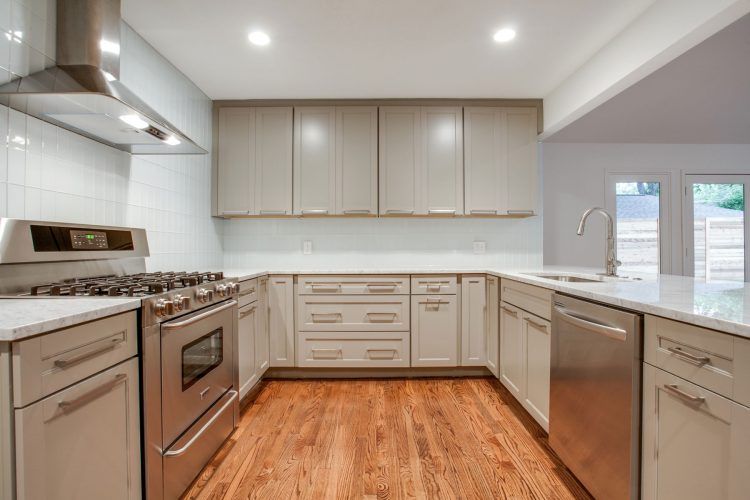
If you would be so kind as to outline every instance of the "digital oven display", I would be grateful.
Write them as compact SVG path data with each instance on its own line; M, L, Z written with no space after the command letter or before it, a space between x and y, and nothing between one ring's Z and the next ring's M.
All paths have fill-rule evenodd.
M104 250L109 249L106 232L96 231L70 230L70 236L71 244L74 249L87 250Z

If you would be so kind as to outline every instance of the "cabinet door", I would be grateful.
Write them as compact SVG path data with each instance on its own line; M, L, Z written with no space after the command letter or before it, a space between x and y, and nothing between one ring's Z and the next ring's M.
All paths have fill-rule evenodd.
M249 215L254 211L254 205L255 159L254 155L255 145L255 116L253 108L220 108L219 115L218 148L218 170L217 179L218 183L217 200L219 215L231 216L236 215Z
M457 297L453 295L421 295L411 297L411 312L412 322L411 327L412 347L411 356L412 366L424 367L447 366L458 366L458 336Z
M487 290L486 294L487 310L487 361L486 365L495 376L499 378L499 297L498 293L499 289L499 278L487 276Z
M422 119L422 156L423 164L421 170L422 178L420 184L422 206L417 206L417 213L440 215L463 215L463 116L461 107L423 107L421 111Z
M240 391L240 398L244 397L247 393L255 384L258 380L256 365L257 360L256 351L256 323L258 314L257 309L257 302L239 308L238 331L238 364Z
M293 276L289 275L271 276L268 281L270 354L270 367L285 367L294 366L295 362L294 349L294 309Z
M138 360L133 358L15 412L16 460L16 486L18 499L106 499L135 500L141 498L140 424L138 369Z
M256 167L255 190L255 198L256 202L255 213L259 215L290 215L292 211L292 191L293 115L291 107L258 107L254 109L256 114L255 129L255 163Z
M505 147L507 151L507 159L508 177L507 181L508 203L507 209L509 213L530 214L536 211L538 185L537 178L537 113L535 108L505 108L503 112L506 130Z
M487 358L487 325L486 318L487 314L486 301L486 281L485 276L464 275L462 279L461 292L461 307L462 311L461 318L462 325L461 334L461 366L486 366Z
M420 192L422 155L421 109L417 107L396 106L396 107L380 107L379 134L379 179L380 193L379 213L385 215L414 215L421 206Z
M524 398L522 402L531 415L547 432L549 425L550 368L551 330L551 324L546 320L529 314L523 313L524 348L524 370L525 388L522 392Z
M378 114L377 107L352 107L336 107L336 215L377 215L377 174Z
M300 107L294 109L294 213L300 215L322 215L333 214L335 207L335 107Z
M501 302L500 307L500 380L505 386L518 400L522 402L522 392L525 385L523 363L523 331L522 312L514 306Z
M488 107L465 107L464 112L465 190L465 210L468 215L496 215L507 210L508 200L507 180L508 176L507 156L503 147L505 143L503 117L500 108Z
M644 363L643 380L642 486L642 497L646 500L697 499L746 499L750 490L750 409L657 368Z
M258 309L256 315L256 334L255 339L256 345L255 349L256 357L256 369L257 377L260 379L269 367L269 359L270 355L269 346L269 326L268 322L270 309L269 310L268 291L268 277L260 277L258 283Z

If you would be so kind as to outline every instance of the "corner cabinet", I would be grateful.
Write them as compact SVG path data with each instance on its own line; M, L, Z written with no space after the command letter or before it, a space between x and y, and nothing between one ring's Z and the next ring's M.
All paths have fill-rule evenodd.
M465 187L465 208L468 215L480 216L503 215L532 215L536 213L538 192L537 139L537 108L465 107L464 111Z
M462 215L464 206L463 197L463 115L461 107L439 107L388 106L380 108L379 137L380 215Z
M293 116L291 107L224 107L219 109L217 176L217 214L224 217L255 215L292 215L292 160Z

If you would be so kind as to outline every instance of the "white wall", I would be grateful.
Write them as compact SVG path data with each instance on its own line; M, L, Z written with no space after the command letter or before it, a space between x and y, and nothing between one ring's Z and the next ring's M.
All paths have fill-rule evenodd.
M289 268L313 266L326 267L338 266L368 268L378 267L447 266L470 268L481 268L493 266L532 267L541 265L541 244L542 222L540 216L526 219L450 219L388 218L261 220L231 220L226 223L224 231L225 267L258 267ZM486 254L474 255L472 246L474 241L486 241ZM313 254L302 255L302 244L305 239L313 242Z
M0 216L43 220L143 227L147 229L151 252L147 265L152 270L190 270L217 268L222 265L221 232L223 221L210 218L210 155L194 156L133 156L7 108L0 105ZM121 80L143 99L207 150L211 149L211 101L193 84L127 26L123 24L122 43ZM51 64L54 57L55 0L0 0L0 30L4 33L19 32L23 37L0 36L0 81L8 81L10 74L25 75Z
M750 173L750 145L646 144L586 144L544 143L542 147L543 197L545 210L544 223L544 265L575 265L603 267L605 246L603 219L589 221L584 237L576 236L576 229L581 213L591 206L605 206L605 181L607 173L669 173L671 178L672 210L672 221L673 273L678 273L682 266L681 216L679 208L682 200L682 175L690 173Z

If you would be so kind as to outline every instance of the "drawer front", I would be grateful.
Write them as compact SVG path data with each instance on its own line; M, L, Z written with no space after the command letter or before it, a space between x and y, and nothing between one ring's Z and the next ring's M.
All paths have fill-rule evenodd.
M516 306L530 313L547 320L551 320L551 308L553 291L548 289L506 279L501 279L501 295L500 299L505 302Z
M297 323L299 331L409 331L409 296L320 296L299 296Z
M335 294L339 295L356 294L397 295L410 293L410 284L408 276L392 276L388 275L366 276L321 276L301 275L298 279L298 290L300 295L326 295Z
M438 294L456 294L458 289L457 284L457 275L413 275L411 279L411 284L412 294L417 295L422 295L427 294L431 295Z
M258 279L257 278L253 279L247 280L240 282L240 289L238 299L238 306L241 307L256 301L258 296Z
M14 407L21 407L73 384L137 354L137 330L136 311L126 313L79 325L18 342L13 344L13 369Z
M366 335L347 332L321 332L319 333L304 333L300 335L298 349L298 367L319 367L323 368L340 367L409 367L410 349L408 332L401 332L390 334Z
M750 397L748 389L750 382L736 373L736 368L750 363L750 352L747 348L750 342L727 334L654 316L645 316L645 337L644 358L647 362L664 370L731 399L747 404Z

